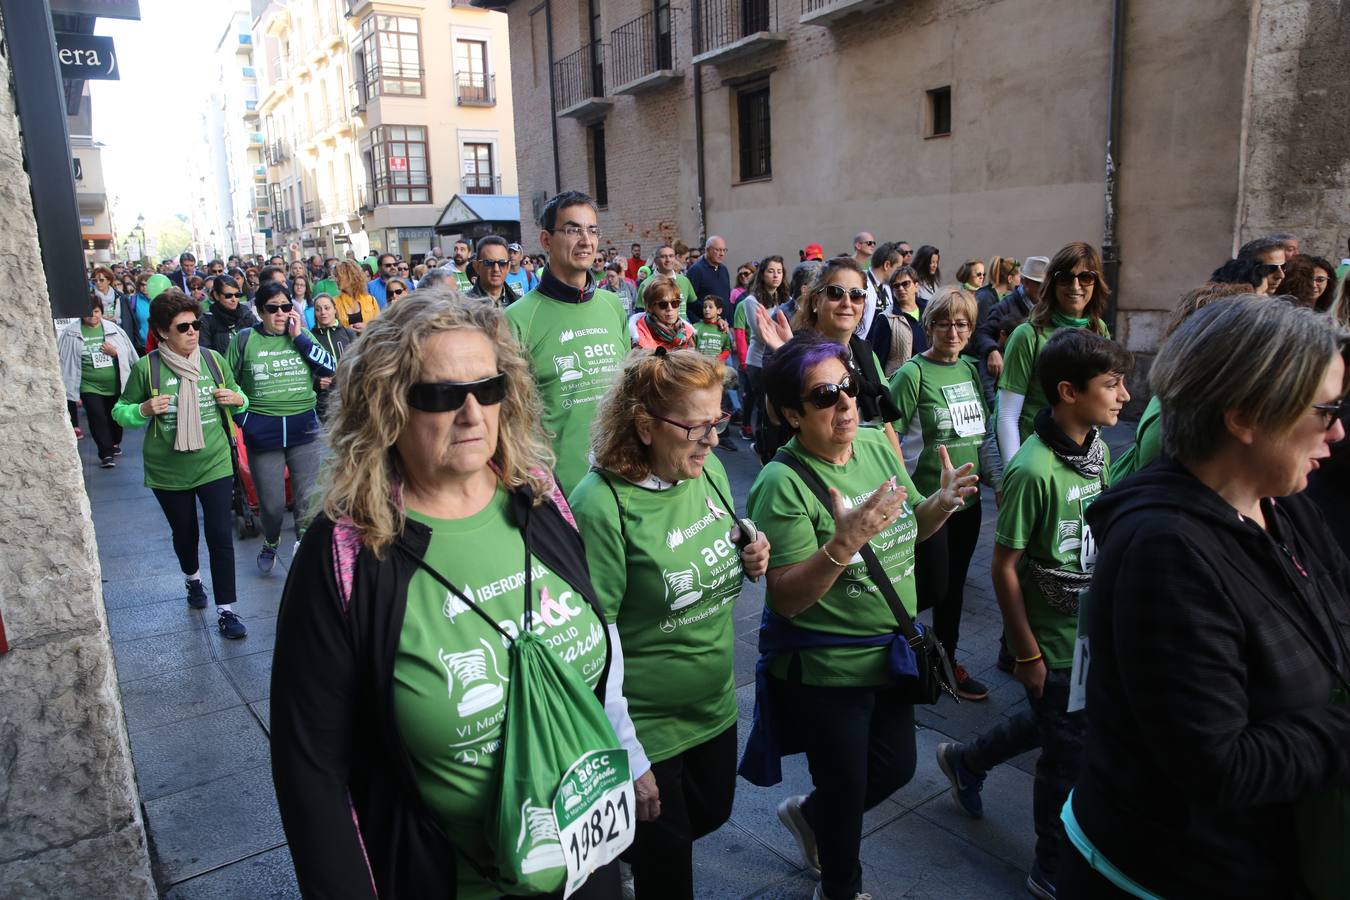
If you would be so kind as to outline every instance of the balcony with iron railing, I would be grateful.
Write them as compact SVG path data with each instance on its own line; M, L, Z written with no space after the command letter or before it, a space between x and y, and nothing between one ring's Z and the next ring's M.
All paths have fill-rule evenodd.
M288 161L291 157L291 152L288 144L286 141L278 139L272 141L266 145L266 161L268 165L276 166Z
M489 173L466 173L461 178L461 193L480 195L501 195L502 179L500 175Z
M314 199L302 201L302 224L309 224L317 221L318 215L318 204Z
M636 93L664 85L683 77L675 68L674 11L669 8L651 11L611 31L610 36L610 63L611 81L617 85L611 92L616 95Z
M461 72L456 74L456 96L457 104L461 106L492 106L496 104L495 85L495 74L490 74L479 72Z
M287 232L295 230L292 211L286 209L282 209L273 212L273 227L275 232Z
M802 0L802 10L799 23L825 26L859 12L877 9L887 5L894 0Z
M345 189L334 193L324 195L320 200L320 212L321 220L348 219L355 217L356 211L353 205L353 194Z
M787 37L779 31L776 0L693 0L697 24L693 31L694 64L719 64L759 53L784 43Z
M603 49L598 41L584 46L554 63L555 104L557 115L585 121L599 119L612 107L613 101L605 98L603 62Z

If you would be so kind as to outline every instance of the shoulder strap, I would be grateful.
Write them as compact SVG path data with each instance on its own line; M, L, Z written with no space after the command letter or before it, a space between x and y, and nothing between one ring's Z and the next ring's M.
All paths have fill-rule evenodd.
M244 363L244 355L245 347L249 334L253 331L252 326L240 328L236 335L235 339L237 343L237 359L234 374L237 382L241 379Z
M218 360L214 352L208 348L203 348L202 353L208 372L211 376L216 387L224 387L224 382L223 373Z
M160 392L161 379L160 366L160 355L158 349L150 351L148 355L148 371L150 390L150 397L156 397Z
M615 502L616 506L617 516L620 527L621 537L626 547L627 539L625 519L621 502L616 488L606 473L597 466L592 470L595 471L609 490Z
M864 543L859 552L867 568L869 579L876 585L896 619L901 633L912 646L918 646L921 637L911 617L898 596L890 579L869 543ZM791 469L824 506L828 514L833 508L828 490L821 480L793 455L781 449L772 459Z

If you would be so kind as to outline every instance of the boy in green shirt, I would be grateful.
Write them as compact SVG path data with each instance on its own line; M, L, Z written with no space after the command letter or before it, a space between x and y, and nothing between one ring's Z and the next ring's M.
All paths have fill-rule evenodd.
M1084 514L1109 482L1109 454L1099 429L1115 424L1129 396L1124 379L1132 367L1132 356L1120 345L1083 329L1067 328L1053 333L1040 354L1036 370L1049 405L1035 416L1034 430L1005 469L995 540L992 578L1005 626L1006 642L1016 661L1014 675L1027 691L1028 708L977 737L971 744L943 743L937 748L938 763L951 782L956 801L972 818L982 816L980 792L988 769L1034 747L1041 747L1034 785L1034 812L1037 843L1026 886L1034 896L1053 899L1060 852L1077 852L1066 844L1059 814L1077 776L1085 727L1082 711L1068 711L1079 590L1087 586L1097 551Z
M733 346L730 330L726 328L723 315L725 306L721 298L715 295L704 296L701 306L702 320L694 324L695 336L695 346L703 355L715 358L724 365L728 363ZM723 402L724 409L729 408L733 415L740 411L740 402L735 390L726 388L724 381ZM719 446L724 450L734 452L739 449L729 430L720 436ZM728 379L731 384L735 384L735 373L728 370Z

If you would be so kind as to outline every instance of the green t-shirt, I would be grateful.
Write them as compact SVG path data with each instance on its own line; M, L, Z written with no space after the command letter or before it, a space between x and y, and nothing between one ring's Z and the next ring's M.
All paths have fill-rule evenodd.
M459 852L484 865L492 863L484 825L496 795L509 666L508 642L465 604L420 568L411 579L393 672L393 699L397 726L410 758L420 795ZM523 627L524 544L518 527L511 518L508 492L500 488L485 509L465 519L441 521L406 509L408 517L433 529L424 561L463 591L508 634L518 634ZM597 685L604 668L606 645L604 626L579 593L535 557L532 563L534 631L591 686ZM471 864L458 865L458 897L479 900L498 897L499 892L478 876Z
M1158 398L1155 394L1149 401L1137 425L1135 443L1112 465L1110 483L1114 484L1145 467L1162 454L1161 406Z
M908 498L895 522L872 539L871 544L910 616L916 615L917 599L914 575L914 549L919 528L912 508L923 500L883 432L859 428L853 444L853 457L842 465L827 464L803 450L795 437L784 446L824 482L840 491L848 507L862 503L890 478L908 489ZM786 465L772 461L762 469L749 493L747 513L771 543L770 568L798 564L813 555L834 533L834 516ZM795 626L825 633L853 636L875 636L895 631L898 624L883 596L871 582L861 555L854 556L822 599L792 620ZM888 683L886 646L867 647L830 647L801 651L802 677L805 684L825 686L873 686ZM785 679L791 656L777 658L769 673ZM773 607L772 590L767 601Z
M698 299L690 281L685 275L676 272L673 276L680 290L681 297L684 303L684 308L687 309L689 304ZM656 273L654 273L642 282L637 291L637 303L638 307L644 307L643 292L647 284L652 278L656 277Z
M625 694L640 743L651 761L660 762L712 738L736 722L737 712L733 674L733 609L742 587L743 571L739 555L728 534L735 518L712 485L714 481L728 500L732 491L720 461L709 455L703 475L660 491L635 485L614 474L587 473L569 499L586 545L591 576L609 620L617 626L625 658Z
M999 389L1023 395L1025 399L1019 419L1020 438L1024 442L1033 432L1035 415L1049 403L1041 385L1036 369L1037 360L1042 349L1051 336L1062 327L1084 327L1067 323L1074 322L1056 313L1052 317L1051 325L1044 329L1036 329L1029 320L1017 326L1009 337L1003 354L1004 364L998 385ZM1077 322L1087 323L1085 318ZM1103 336L1110 337L1109 330Z
M91 327L81 323L80 327L84 346L81 356L81 372L80 393L96 394L108 397L117 397L118 365L117 358L103 353L101 348L106 339L102 325Z
M747 315L748 304L741 302L737 302L733 317L733 329L747 330ZM741 299L743 299L750 294L744 294Z
M892 375L890 383L891 395L902 415L896 424L905 429L900 438L906 467L918 488L928 495L940 490L941 464L938 447L945 444L954 468L973 462L973 474L980 474L979 449L985 437L988 414L977 369L963 357L952 363L935 362L920 354L911 358ZM967 502L978 503L978 492Z
M696 335L696 347L704 355L716 358L723 352L731 350L731 340L729 332L722 331L717 325L704 322L699 322L693 325Z
M505 316L531 363L544 407L544 427L552 438L557 460L555 476L564 493L570 492L589 470L589 429L599 403L615 377L630 344L622 303L612 292L596 290L592 299L583 303L568 303L551 299L536 289L506 308Z
M270 335L254 328L239 331L231 338L227 358L231 372L237 373L240 383L250 398L250 411L261 415L274 416L294 415L315 408L316 398L311 370L289 335ZM242 360L239 355L239 339L247 333ZM313 336L305 329L305 334L313 341Z
M467 271L461 271L451 268L451 273L455 281L457 290L465 292L471 289L472 285Z
M311 297L316 297L322 293L328 293L335 301L341 292L335 280L330 278L326 278L315 282L311 290Z
M168 411L145 419L136 408L151 396L149 373L150 355L139 359L131 369L127 385L114 411L114 418L123 425L135 427L148 423L148 432L142 450L145 486L153 489L172 490L189 490L218 479L233 476L233 466L229 443L221 422L220 408L212 393L217 387L204 360L200 364L201 375L197 383L204 447L199 451L181 452L173 450L177 418L179 378L160 360L160 393L171 398ZM231 371L218 354L203 347L202 353L212 353L218 361L224 380L223 387L240 391Z
M1071 668L1077 631L1077 616L1060 613L1049 606L1024 561L1030 557L1046 568L1088 573L1096 559L1096 546L1085 518L1085 510L1101 493L1109 479L1109 448L1107 452L1108 465L1101 479L1083 477L1061 460L1034 434L1025 441L1003 473L1002 492L995 533L996 543L1025 553L1018 571L1028 621L1049 669Z

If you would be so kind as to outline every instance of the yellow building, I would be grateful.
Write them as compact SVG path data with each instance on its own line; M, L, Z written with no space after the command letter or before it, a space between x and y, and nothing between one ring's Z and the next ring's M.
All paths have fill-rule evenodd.
M273 246L286 257L390 251L410 258L425 254L441 241L434 235L434 225L457 194L515 195L516 179L505 15L434 0L293 0L273 1L254 22L254 39L264 66L257 113L263 123Z

